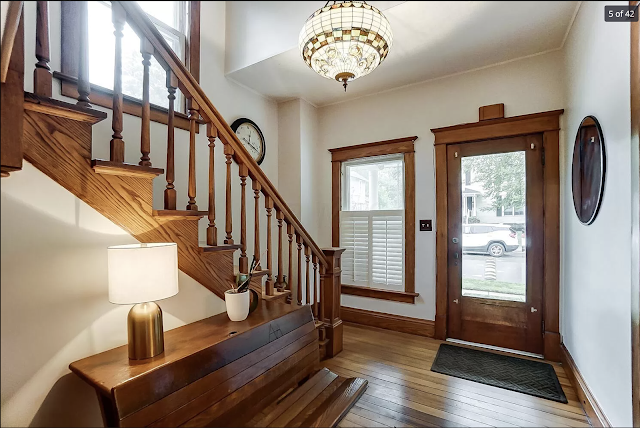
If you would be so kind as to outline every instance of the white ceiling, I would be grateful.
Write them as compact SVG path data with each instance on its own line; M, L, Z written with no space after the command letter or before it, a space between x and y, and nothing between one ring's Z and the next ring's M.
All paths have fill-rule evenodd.
M269 15L257 10L258 16L250 17L261 21L268 20L278 29L279 41L266 49L254 40L239 59L234 57L234 67L227 67L228 77L278 102L296 98L302 98L318 106L339 102L369 94L483 67L560 48L580 2L574 1L473 1L457 2L435 1L409 1L405 2L369 2L381 9L390 22L394 35L394 42L386 61L369 75L350 83L346 94L340 83L323 78L308 68L301 58L297 46L298 33L307 17L325 2L259 2L271 5ZM232 8L227 13L227 50L234 48L229 44L251 41L251 35L244 34L240 37L230 37L234 32L229 19L240 15L246 21L252 9L245 8L240 14ZM297 3L294 13L285 5ZM257 32L254 37L265 39L264 32Z

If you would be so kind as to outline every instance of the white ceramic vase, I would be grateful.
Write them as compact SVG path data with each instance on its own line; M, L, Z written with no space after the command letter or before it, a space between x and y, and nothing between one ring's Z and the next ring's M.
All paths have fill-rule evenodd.
M240 293L236 293L235 290L227 290L225 293L225 300L228 317L232 321L243 321L248 317L250 305L250 293L247 291Z

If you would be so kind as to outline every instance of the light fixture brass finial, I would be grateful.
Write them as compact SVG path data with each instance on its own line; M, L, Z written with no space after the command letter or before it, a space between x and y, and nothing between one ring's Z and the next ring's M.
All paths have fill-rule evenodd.
M348 81L355 78L355 74L348 72L341 72L343 73L338 73L334 78L338 81L343 82L343 86L346 93Z

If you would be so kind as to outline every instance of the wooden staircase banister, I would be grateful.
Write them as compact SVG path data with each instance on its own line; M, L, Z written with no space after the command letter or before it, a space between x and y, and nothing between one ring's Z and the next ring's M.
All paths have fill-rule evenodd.
M324 267L328 267L328 263L323 252L318 246L297 218L266 175L244 147L230 127L206 95L196 80L183 64L145 13L135 2L113 1L121 6L126 13L126 20L137 34L151 43L154 49L154 56L167 72L171 72L176 76L181 91L199 106L199 114L217 129L218 137L224 144L228 144L234 151L233 157L238 164L243 165L248 169L249 177L253 180L257 180L260 184L262 193L271 198L276 208L283 213L287 223L292 225L296 233L309 248L312 253Z
M1 46L0 69L0 81L5 84L9 68L9 64L14 45L15 38L18 32L18 27L23 7L23 1L10 1L8 6L4 30L2 35Z

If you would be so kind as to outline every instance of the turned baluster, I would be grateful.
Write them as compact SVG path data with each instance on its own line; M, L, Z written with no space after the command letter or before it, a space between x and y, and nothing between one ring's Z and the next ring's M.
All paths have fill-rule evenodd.
M169 107L167 127L168 128L167 141L167 151L166 174L167 185L164 194L164 208L167 210L176 210L176 201L177 197L174 184L175 178L175 169L174 165L175 161L174 140L175 136L174 129L174 104L176 97L175 95L178 84L178 80L176 75L172 71L168 71L166 84L168 92Z
M287 223L287 230L289 246L288 261L288 274L287 289L293 292L292 282L293 280L293 239L294 229L291 224Z
M112 112L112 128L113 132L110 144L110 161L123 163L125 150L122 136L123 124L123 106L122 83L122 45L123 29L125 24L126 16L124 9L117 1L112 4L112 20L114 25L115 45L114 70L114 82ZM85 35L80 35L80 45L85 38ZM79 75L78 88L80 94L80 77ZM81 97L77 103L81 104Z
M243 164L239 164L239 172L241 188L241 214L240 223L241 231L240 230L241 238L241 252L239 260L239 272L244 273L248 273L249 268L248 263L248 259L246 253L246 199L245 195L246 181L248 174L248 167Z
M259 206L259 202L261 187L260 183L256 179L252 179L252 188L254 192L255 206L255 213L254 236L254 255L257 267L261 270L260 263L260 258L261 254L260 245L260 227Z
M195 161L196 139L196 133L197 121L199 117L199 106L195 100L191 99L189 103L190 138L189 151L189 165L188 188L188 194L189 200L186 209L189 210L197 211L198 207L196 203L196 167Z
M272 270L272 231L271 233L272 226L271 221L273 206L274 206L272 198L268 196L265 196L265 206L267 218L267 235L266 240L267 254L266 253L267 261L267 277L265 287L266 294L270 296L274 295L274 290Z
M143 57L143 83L141 125L141 156L139 164L141 166L152 166L150 159L150 120L149 79L149 71L151 55L153 54L154 50L153 45L145 38L141 38L141 53Z
M77 105L88 108L92 107L89 98L90 91L88 39L89 39L88 22L88 1L79 1L80 28L78 44L79 48L78 77L77 83L78 97ZM116 33L120 32L120 39L116 36L116 61L120 52L118 42L121 41L122 33L122 29L124 25L125 15L124 11L121 7L117 10L112 8L112 16L114 24L116 28ZM114 96L117 89L114 84Z
M319 315L319 321L325 322L324 294L326 269L324 264L320 264L320 285L319 296L321 301L319 307L320 314Z
M45 97L52 97L52 76L49 64L50 60L49 37L49 26L48 1L37 1L36 32L36 43L35 52L37 60L34 71L34 94Z
M214 127L212 123L207 123L207 136L209 143L209 190L208 213L207 241L207 245L213 246L217 246L217 229L215 223L215 181L214 158L214 154L215 140L217 136L217 128Z
M302 243L302 239L301 235L297 234L296 233L297 251L297 304L300 305L302 304L302 248L303 244Z
M310 249L308 245L305 245L305 255L306 265L305 288L305 302L308 306L310 303Z
M283 264L283 255L282 228L284 216L283 212L277 208L276 213L276 217L278 224L278 270L277 275L276 286L281 292L284 288L284 284L283 277L284 273Z
M315 319L319 318L318 317L318 295L317 291L318 283L317 275L318 271L318 261L317 257L314 253L312 257L313 269L314 273L313 274L313 314Z
M231 170L232 158L234 154L234 149L228 144L224 144L224 154L226 158L226 209L225 228L226 236L224 242L226 244L233 245L234 241L232 237L232 211L231 178Z

